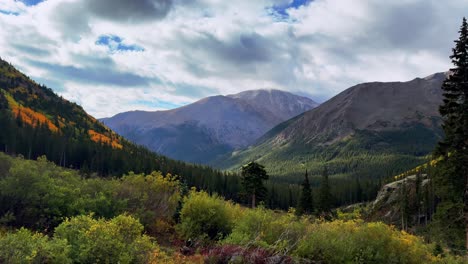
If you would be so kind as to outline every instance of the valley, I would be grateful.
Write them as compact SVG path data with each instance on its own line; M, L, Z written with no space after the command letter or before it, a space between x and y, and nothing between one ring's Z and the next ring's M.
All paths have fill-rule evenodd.
M352 1L311 0L213 1L142 0L1 0L0 5L0 211L0 264L332 264L336 263L443 264L468 264L468 20L464 17L468 4L463 1Z
M325 164L336 178L356 177L363 179L383 179L410 169L425 162L437 143L443 135L438 107L442 100L441 86L446 74L438 73L424 78L417 78L411 81L394 83L367 83L353 86L312 110L279 125L271 130L252 146L226 156L217 163L220 168L237 169L239 165L251 160L256 160L267 166L270 174L283 181L290 182L297 182L306 167L316 176Z

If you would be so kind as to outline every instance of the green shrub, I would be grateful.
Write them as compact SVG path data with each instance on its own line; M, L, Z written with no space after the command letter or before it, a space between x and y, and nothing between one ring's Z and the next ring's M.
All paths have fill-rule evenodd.
M0 212L0 217L12 214L13 217L9 224L20 227L23 226L40 230L51 230L61 222L64 217L76 214L81 210L75 206L79 196L80 179L75 171L67 170L61 168L49 162L43 157L35 161L31 161L18 159L14 160L7 176L0 179Z
M286 253L291 250L302 236L306 227L306 222L304 218L299 221L293 212L286 213L277 213L259 206L258 208L246 210L242 217L237 221L232 233L221 243L226 244L233 244L245 246L254 245L272 249L277 252Z
M306 218L297 218L293 212L284 213L271 211L261 207L254 209L247 209L236 223L231 234L220 242L224 245L240 245L246 248L262 247L278 255L291 255L300 262L315 261L319 263L463 263L463 261L452 256L442 257L433 255L433 245L424 243L422 239L382 223L366 223L361 220L344 221L340 220L329 222L318 221L312 222Z
M148 236L142 235L143 227L137 220L130 216L120 215L110 220L98 219L94 219L90 216L79 216L67 220L57 227L55 231L55 237L61 239L66 239L71 246L71 256L73 260L79 263L148 263L152 252L157 246L151 242Z
M299 241L298 247L294 253L296 256L326 263L429 263L437 261L437 258L432 255L430 246L426 244L418 237L397 230L383 223L365 223L361 221L342 221L339 220L331 222L319 222L309 225L307 232L303 239Z
M154 232L157 228L155 225L158 220L170 220L175 213L180 199L180 189L179 181L174 177L169 174L165 177L159 172L154 172L149 175L131 173L123 178L118 182L120 183L116 189L116 195L117 199L126 202L125 210L140 219L141 223L149 230Z
M87 214L92 213L96 217L112 218L124 212L126 208L126 201L119 199L115 196L116 190L121 183L117 180L111 179L113 180L98 178L92 178L88 179L83 179L80 183L81 185L79 189L81 194L75 202L76 208L80 208L80 214Z
M85 179L79 176L77 171L62 168L48 161L44 156L35 161L20 159L12 159L4 155L0 155L0 170L5 171L5 174L0 175L0 224L18 227L22 226L36 230L52 230L68 217L92 213L98 217L112 218L124 212L128 212L138 218L148 230L154 230L157 220L170 220L175 212L180 199L179 183L171 174L164 177L158 172L154 172L149 175L131 173L121 179Z
M46 236L38 233L35 233L23 228L14 233L8 233L0 237L0 263L16 264L31 263L39 263L43 264L52 263L62 264L73 263L69 257L70 248L67 244L67 240L55 239L50 239Z
M180 218L181 222L178 227L180 234L186 239L205 239L203 238L218 239L224 237L231 233L234 224L241 212L240 207L216 195L210 196L205 192L197 192L193 189L185 199L184 197L183 206L180 213Z

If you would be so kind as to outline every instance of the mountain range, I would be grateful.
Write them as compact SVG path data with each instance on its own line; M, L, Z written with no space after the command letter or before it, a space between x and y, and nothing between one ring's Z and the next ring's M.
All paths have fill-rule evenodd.
M442 135L441 120L438 109L442 101L442 93L441 86L446 76L444 73L437 73L424 78L419 78L406 82L374 82L359 84L349 88L317 107L285 122L272 129L253 145L217 160L212 164L222 168L235 170L248 161L255 160L266 166L272 175L297 182L305 169L311 170L312 174L318 175L325 165L334 177L352 176L359 177L379 178L394 175L422 163L431 152Z
M79 169L84 176L120 176L131 171L137 173L157 170L179 176L190 186L221 194L230 199L239 199L240 184L238 176L229 176L244 164L253 160L258 161L265 166L272 180L267 183L271 203L286 208L296 204L299 191L297 183L302 181L305 170L309 172L312 187L316 188L319 184L318 176L326 166L330 175L330 185L337 201L359 201L356 190L362 190L367 194L365 199L371 199L381 185L381 181L424 163L442 135L441 124L438 108L442 99L441 84L447 75L440 73L406 82L378 82L359 84L346 90L318 106L309 99L274 90L263 90L249 91L234 95L209 97L190 105L169 111L152 112L133 112L120 114L121 125L135 121L134 113L144 113L142 130L158 128L159 123L149 122L156 116L161 124L174 135L160 142L178 145L184 151L212 156L204 156L212 167L232 171L228 174L206 166L193 165L171 159L154 153L142 146L135 145L85 112L82 107L56 95L52 90L35 82L6 62L0 61L0 150L11 155L34 159L46 155L48 159L63 167ZM200 139L208 138L213 141L222 139L231 144L217 152L211 151L217 146L208 144ZM199 123L219 126L204 134ZM253 138L248 140L245 127L256 128ZM184 132L174 132L184 127L180 124L197 126ZM274 126L273 122L280 124L268 130L267 125Z
M280 181L296 183L302 179L303 172L308 168L313 185L320 172L327 166L333 180L359 178L377 179L398 174L425 162L442 135L441 123L438 108L442 100L441 85L447 74L437 73L430 76L405 82L375 82L359 84L344 91L320 105L307 98L276 90L254 90L226 96L213 96L174 110L151 112L136 111L119 114L103 122L131 141L176 158L198 163L204 163L220 169L237 170L242 164L254 160L264 164L271 176ZM59 97L50 89L33 81L5 61L0 60L0 151L33 159L43 155L61 166L77 168L103 175L120 175L129 171L146 172L157 170L185 175L201 174L215 176L218 172L198 166L191 166L151 152L128 141L88 114L78 105Z
M186 106L171 110L150 112L140 111L133 111L118 114L110 118L100 119L104 124L128 139L138 144L143 145L158 153L180 160L197 163L209 163L223 155L250 145L276 125L319 105L311 99L280 90L251 90L236 94L224 96L220 95L205 98Z

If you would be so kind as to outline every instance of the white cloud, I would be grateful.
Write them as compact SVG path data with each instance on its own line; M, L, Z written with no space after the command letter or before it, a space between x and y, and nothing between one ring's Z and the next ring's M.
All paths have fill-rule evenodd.
M0 10L15 12L19 16L0 14L0 55L33 77L45 82L61 93L64 97L82 104L85 109L97 117L109 116L126 110L141 109L149 110L167 108L167 102L177 105L185 104L209 95L234 93L249 89L276 88L308 94L314 99L323 100L359 82L406 80L446 70L450 66L448 58L464 12L468 7L468 2L461 0L443 2L432 0L379 1L375 0L316 0L306 5L288 9L289 19L282 22L267 13L273 5L290 4L291 0L243 0L235 1L203 0L164 0L163 9L144 10L129 0L120 0L113 3L134 12L122 15L123 21L102 6L89 5L89 0L49 0L28 8L19 1L1 0ZM96 45L96 40L103 35L117 35L127 43L141 46L145 52L109 52L109 47ZM137 20L136 14L143 14L143 19ZM160 0L144 0L145 4Z
M14 0L2 0L0 3L0 10L7 12L16 13L21 13L25 11L26 9L26 7L22 2Z

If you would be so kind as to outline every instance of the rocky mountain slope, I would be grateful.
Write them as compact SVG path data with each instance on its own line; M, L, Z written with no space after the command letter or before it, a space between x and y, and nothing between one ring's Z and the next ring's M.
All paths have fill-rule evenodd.
M254 146L235 152L229 157L219 160L218 164L224 168L236 169L242 164L250 160L257 160L264 164L273 175L294 177L307 168L318 174L325 164L336 177L347 175L371 177L382 177L397 174L423 162L424 156L431 152L441 134L438 108L442 100L441 84L445 78L445 73L437 73L425 78L419 78L406 82L376 82L359 84L344 91L316 108L277 126L260 139Z
M226 96L214 96L202 99L192 104L172 110L151 112L135 111L122 113L110 118L101 119L105 124L122 135L136 143L146 146L152 150L176 159L198 163L208 163L219 156L251 144L274 126L292 117L314 108L318 104L310 99L279 90L254 90Z

